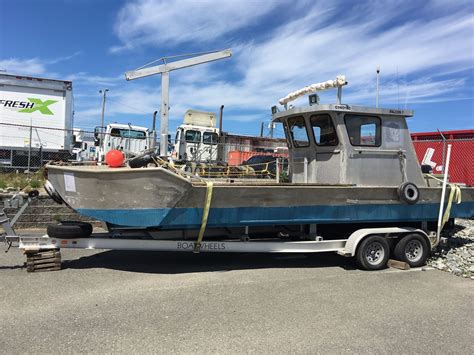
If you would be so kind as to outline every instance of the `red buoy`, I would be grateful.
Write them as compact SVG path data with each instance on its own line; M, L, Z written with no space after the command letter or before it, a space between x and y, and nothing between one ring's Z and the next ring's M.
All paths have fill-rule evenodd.
M123 153L119 150L110 150L106 155L105 160L106 164L107 164L111 167L118 167L123 166L125 158L124 157Z

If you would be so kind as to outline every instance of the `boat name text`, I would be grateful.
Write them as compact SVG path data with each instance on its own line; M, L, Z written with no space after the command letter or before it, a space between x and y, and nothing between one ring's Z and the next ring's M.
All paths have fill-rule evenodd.
M390 109L389 112L392 113L399 114L403 114L403 111L401 110L394 109Z
M342 105L335 105L334 108L340 110L351 110L351 107L349 105L345 104L340 104Z

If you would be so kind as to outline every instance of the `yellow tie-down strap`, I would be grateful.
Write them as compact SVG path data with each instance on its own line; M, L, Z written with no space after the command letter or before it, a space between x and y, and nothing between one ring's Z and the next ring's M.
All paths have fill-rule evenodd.
M455 184L449 184L450 188L450 192L446 209L443 216L441 224L441 229L443 228L445 223L447 222L449 218L452 205L453 202L457 204L460 204L462 199L461 194L461 190L459 186Z
M206 194L204 207L203 212L202 220L197 242L195 244L193 253L198 253L200 252L201 244L203 238L207 223L210 207L212 198L213 188L213 182L211 181L206 181Z

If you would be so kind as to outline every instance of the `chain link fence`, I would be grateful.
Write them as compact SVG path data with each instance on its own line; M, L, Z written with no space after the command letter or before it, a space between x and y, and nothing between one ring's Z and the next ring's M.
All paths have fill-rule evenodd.
M3 126L15 126L8 123L0 123L0 192L6 190L15 191L41 187L44 181L42 168L50 161L61 161L76 163L96 159L96 141L108 134L84 129L80 130L80 140L78 134L79 130L66 130L54 128L18 125L18 135L5 137ZM187 162L194 165L192 169L199 171L204 175L223 174L231 177L239 175L243 171L253 171L253 175L268 177L275 177L277 165L283 174L288 168L288 151L285 139L231 135L224 135L207 142L203 139L198 142L189 141L184 137L180 140L169 139L170 148L168 153L178 162ZM413 142L420 165L429 165L434 173L443 175L448 145L452 145L449 173L450 182L474 186L474 136L444 139L440 138L413 136ZM49 138L70 136L71 143L69 149L52 149ZM24 142L14 147L4 145L9 141ZM126 151L126 141L119 149ZM234 170L225 167L241 167ZM275 163L278 157L279 164ZM150 141L147 146L152 146ZM158 141L155 148L159 147Z
M421 165L429 165L434 174L444 174L447 151L448 144L452 146L449 169L449 181L460 184L464 184L470 186L474 186L474 137L472 138L441 139L414 140L413 142L418 159Z
M117 138L112 131L108 133L98 130L77 129L71 130L37 126L17 125L5 122L0 122L0 192L26 190L42 187L44 182L43 172L44 166L50 162L62 161L74 164L97 160L97 143L104 140L106 136L110 136L112 144L109 148L122 150L127 158L134 157L130 153L131 145L126 136L117 147L112 138ZM239 166L247 162L247 169L226 169L227 175L236 176L245 170L253 171L253 176L276 176L276 159L281 158L280 166L286 165L283 160L287 155L286 141L282 139L233 135L225 134L207 143L204 139L199 142L193 142L184 138L176 141L169 136L169 153L175 161L194 163L202 173L209 175L212 164L219 163L221 171L222 164L230 166ZM70 142L69 149L53 149L53 142ZM152 145L151 134L145 145L149 150ZM159 141L155 145L158 154ZM11 128L8 132L5 127Z

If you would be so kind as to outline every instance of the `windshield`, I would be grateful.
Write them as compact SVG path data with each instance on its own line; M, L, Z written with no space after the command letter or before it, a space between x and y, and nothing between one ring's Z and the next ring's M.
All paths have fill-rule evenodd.
M187 130L185 134L185 141L188 142L199 143L201 140L201 132L193 130Z
M204 132L203 137L203 143L206 144L217 144L218 139L218 135L216 133L208 132Z
M114 137L130 138L135 139L145 139L146 137L146 132L142 131L125 129L113 128L112 129L110 135Z
M295 117L290 117L288 120L288 127L294 147L305 147L309 146L309 139L307 129L306 129L304 117L300 116Z

